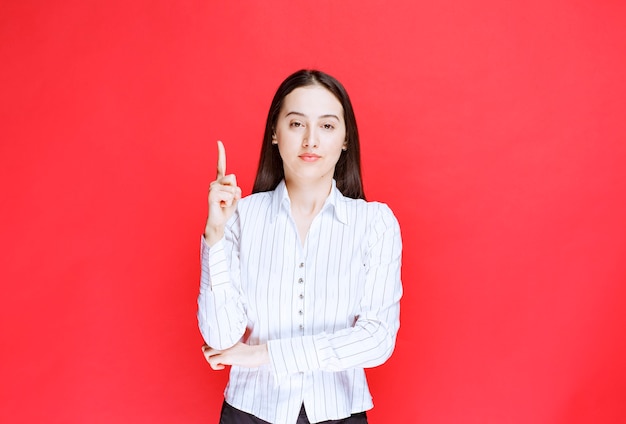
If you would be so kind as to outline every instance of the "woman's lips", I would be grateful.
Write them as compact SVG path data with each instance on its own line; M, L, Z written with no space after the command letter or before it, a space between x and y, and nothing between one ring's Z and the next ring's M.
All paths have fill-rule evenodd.
M321 157L318 155L314 154L310 154L306 153L308 154L303 154L298 156L303 160L307 162L313 162L319 159Z

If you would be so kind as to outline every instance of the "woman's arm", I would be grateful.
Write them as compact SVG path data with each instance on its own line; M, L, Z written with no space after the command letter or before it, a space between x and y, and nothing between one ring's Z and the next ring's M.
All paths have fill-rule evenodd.
M202 350L206 360L214 370L219 370L224 369L226 365L233 365L250 368L262 366L269 363L269 356L266 344L254 345L249 345L239 342L230 348L225 350L218 350L206 345L202 346Z
M232 232L226 229L226 236L209 248L203 237L201 244L201 275L200 292L198 298L198 322L201 333L206 343L213 348L221 350L229 348L239 341L245 333L247 322L246 309L241 296L239 282L239 270L238 248L232 239Z
M399 225L391 210L385 205L377 204L379 214L369 234L366 258L366 279L357 318L354 326L329 334L325 333L308 336L268 341L268 350L271 363L277 377L285 375L313 370L338 371L354 368L374 367L385 362L393 351L399 324L399 304L402 293L400 274L402 245Z
M236 211L241 192L234 175L225 175L226 159L224 145L218 141L218 159L216 180L211 183L208 199L209 214L201 242L201 281L198 302L198 316L199 328L206 343L217 349L227 349L239 341L245 332L247 321L245 310L240 291L238 233L239 216Z

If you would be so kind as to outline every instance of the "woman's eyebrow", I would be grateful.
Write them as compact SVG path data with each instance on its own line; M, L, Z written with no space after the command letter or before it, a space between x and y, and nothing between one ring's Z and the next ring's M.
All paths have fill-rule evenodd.
M318 119L329 118L333 118L339 121L340 120L338 116L334 114L325 114L320 116L319 115ZM289 111L285 116L295 115L303 117L307 117L308 116L303 113L295 111Z
M303 117L306 117L306 115L300 112L295 111L291 111L289 112L284 116L286 116L295 115Z

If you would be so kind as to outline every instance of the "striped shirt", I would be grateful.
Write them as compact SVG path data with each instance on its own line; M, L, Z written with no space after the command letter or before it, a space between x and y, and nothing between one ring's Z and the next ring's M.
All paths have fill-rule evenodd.
M392 354L399 325L399 303L402 293L400 276L401 256L401 238L398 222L386 204L343 197L333 180L332 190L322 209L312 222L305 240L302 244L290 210L290 201L284 181L273 191L254 194L240 200L236 212L227 225L224 238L210 247L201 239L201 281L198 302L198 321L203 338L209 346L219 350L226 349L241 340L251 345L267 343L271 363L257 368L232 367L225 393L226 402L271 423L295 423L303 402L310 422L344 418L354 413L371 409L373 405L363 368L381 365Z

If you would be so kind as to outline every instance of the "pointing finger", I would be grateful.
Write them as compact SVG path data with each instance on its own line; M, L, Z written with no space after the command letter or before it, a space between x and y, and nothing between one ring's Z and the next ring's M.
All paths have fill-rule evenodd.
M226 169L226 157L225 150L224 146L222 142L218 140L217 142L218 148L217 172L217 179L224 177Z

